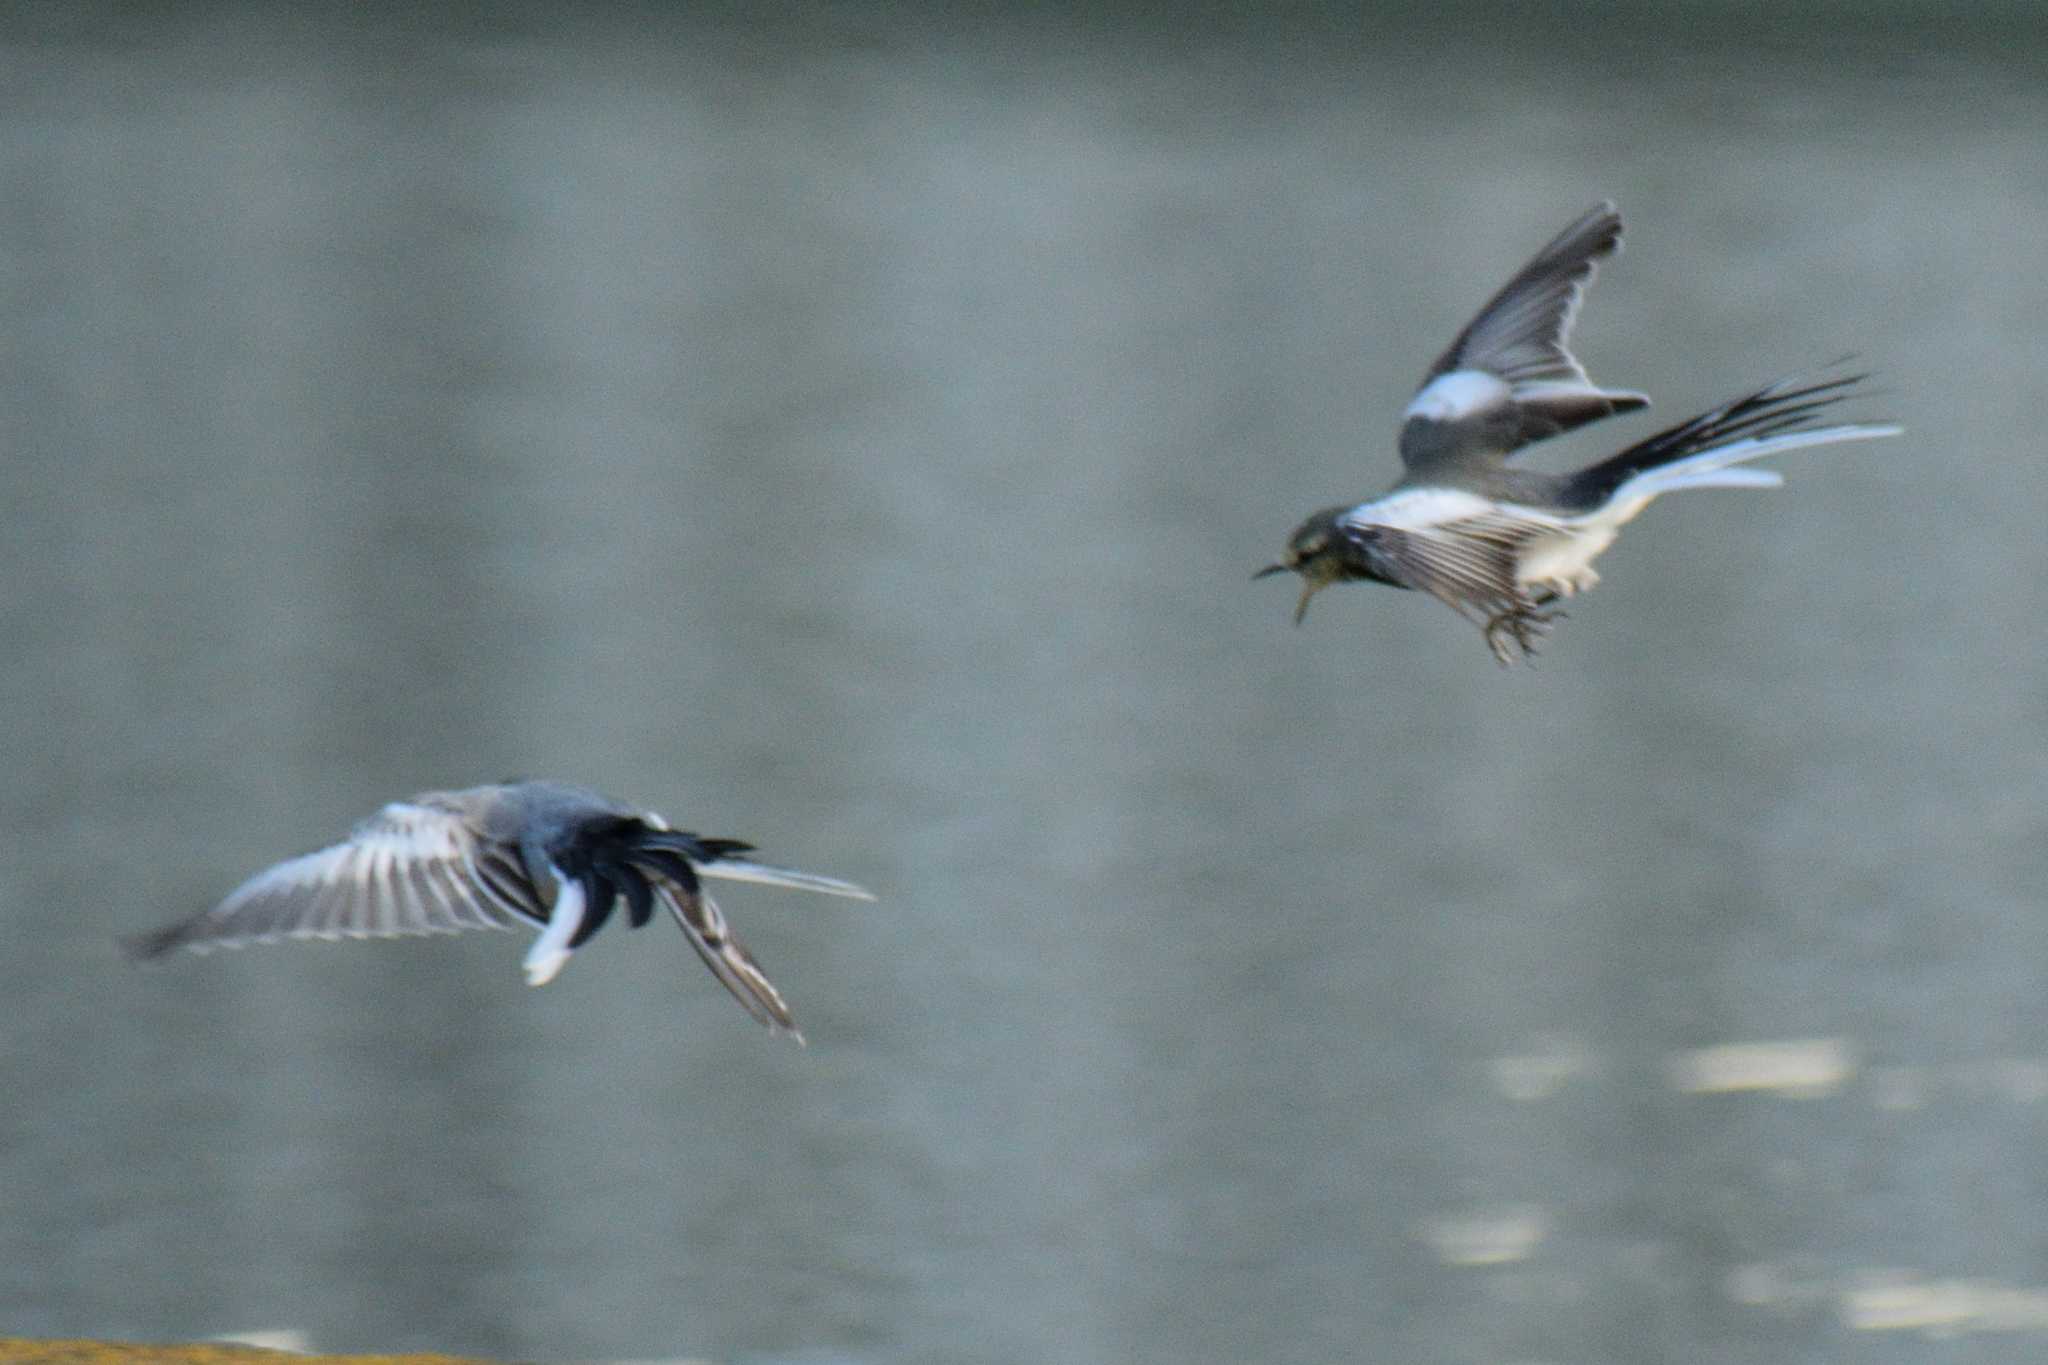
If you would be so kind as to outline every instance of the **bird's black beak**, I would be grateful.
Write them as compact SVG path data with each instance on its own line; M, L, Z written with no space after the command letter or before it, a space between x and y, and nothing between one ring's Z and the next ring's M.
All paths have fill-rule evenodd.
M1252 577L1254 581L1279 573L1290 572L1290 566L1280 562L1275 562L1255 572Z

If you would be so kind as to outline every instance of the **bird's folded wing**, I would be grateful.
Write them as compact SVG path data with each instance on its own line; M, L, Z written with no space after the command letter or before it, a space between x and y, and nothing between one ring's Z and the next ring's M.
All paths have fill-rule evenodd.
M1419 528L1399 528L1374 525L1346 527L1361 551L1389 579L1433 595L1462 614L1483 621L1501 612L1527 609L1531 604L1528 594L1515 581L1520 550L1531 540L1556 528L1545 522L1520 520L1506 515L1490 515Z
M802 1040L787 1004L745 947L733 936L720 910L712 899L700 890L688 890L665 878L658 886L659 896L702 961L751 1016L774 1031L787 1032Z
M543 922L545 914L513 851L477 839L460 817L443 810L403 802L390 804L358 827L347 841L283 862L251 878L210 911L128 941L131 953L150 958L184 947L199 951L288 938L380 937L453 933L472 928L507 928Z

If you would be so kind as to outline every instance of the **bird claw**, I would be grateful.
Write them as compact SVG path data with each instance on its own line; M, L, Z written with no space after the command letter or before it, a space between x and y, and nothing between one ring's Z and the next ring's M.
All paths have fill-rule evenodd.
M1514 605L1490 618L1484 625L1485 638L1496 660L1504 667L1512 666L1517 656L1532 661L1538 651L1537 647L1554 622L1565 617L1566 613L1558 609L1538 610L1533 602L1526 601Z

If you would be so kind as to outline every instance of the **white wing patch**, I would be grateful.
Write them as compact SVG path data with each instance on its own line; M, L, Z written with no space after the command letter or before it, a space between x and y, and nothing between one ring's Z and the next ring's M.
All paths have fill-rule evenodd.
M1339 520L1341 525L1357 528L1383 527L1409 531L1428 530L1497 513L1500 505L1477 494L1449 488L1420 488L1400 491L1354 507Z
M1434 378L1419 391L1404 411L1403 418L1440 422L1455 422L1479 413L1505 406L1513 400L1515 392L1506 381L1495 375L1477 369L1458 369Z

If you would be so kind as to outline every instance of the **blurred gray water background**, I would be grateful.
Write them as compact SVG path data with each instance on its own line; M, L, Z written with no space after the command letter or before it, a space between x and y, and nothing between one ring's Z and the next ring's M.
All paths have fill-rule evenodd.
M0 23L0 819L0 956L0 1331L161 1339L291 1327L322 1347L772 1362L1770 1362L2048 1360L2048 952L2043 373L2048 370L2048 32L2037 11L1716 6L1358 16L1347 10L85 6L8 6ZM1537 667L1504 673L1442 606L1371 586L1330 592L1296 630L1291 585L1247 582L1304 512L1389 482L1394 421L1428 360L1529 251L1608 194L1631 226L1578 331L1596 377L1651 392L1668 422L1781 373L1860 351L1908 439L1790 456L1785 491L1674 496L1630 528ZM387 798L520 773L575 778L883 894L872 908L738 887L722 899L812 1036L802 1051L753 1028L668 930L607 931L545 992L522 986L512 938L272 948L136 969L113 939L205 905L263 863L329 840ZM1572 463L1651 428L1603 425L1537 458Z

